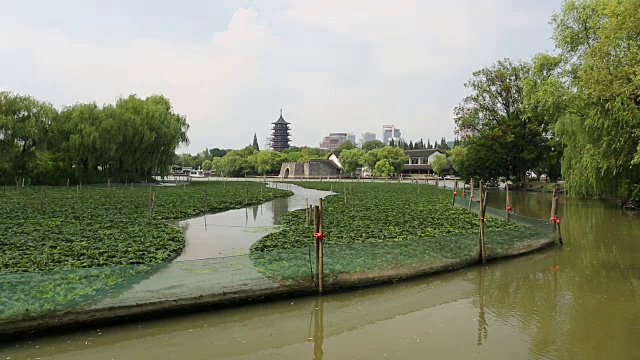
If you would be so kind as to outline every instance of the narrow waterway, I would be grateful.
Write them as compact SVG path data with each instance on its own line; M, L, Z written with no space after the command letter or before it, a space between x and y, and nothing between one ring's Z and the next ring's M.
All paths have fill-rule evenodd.
M276 183L268 183L271 187L293 191L295 195L285 198L277 198L266 203L245 208L200 216L177 222L177 226L185 231L186 244L181 254L175 261L204 259L216 257L240 255L248 253L249 247L268 232L275 231L282 215L290 211L304 208L308 205L317 205L320 199L330 194L330 192L303 188L292 184Z
M0 345L0 358L23 359L35 358L70 359L406 359L442 358L449 359L640 359L640 216L622 211L613 204L603 201L562 198L559 214L565 245L526 256L415 280L319 297L308 297L105 328ZM513 207L517 213L544 218L549 217L550 194L512 193ZM504 193L494 190L489 197L490 206L504 208ZM252 209L244 219L248 225L254 216ZM204 224L197 224L188 229L202 228Z

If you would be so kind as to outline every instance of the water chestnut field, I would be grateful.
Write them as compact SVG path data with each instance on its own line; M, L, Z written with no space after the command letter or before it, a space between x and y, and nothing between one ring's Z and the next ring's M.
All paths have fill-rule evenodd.
M395 274L402 274L408 276L430 272L449 264L463 265L477 262L479 251L479 215L462 208L452 206L452 191L439 189L432 185L397 183L344 183L328 182L300 182L295 184L305 187L321 190L332 190L339 193L325 198L323 211L324 253L325 284L340 286L348 283L372 280ZM314 246L313 223L305 225L305 210L297 210L283 215L281 229L258 240L251 248L256 266L264 275L281 283L305 282L310 280ZM520 226L497 218L486 217L486 255L491 258L506 256L514 250L533 241L548 238L549 234L547 224L540 228ZM346 205L344 198L345 192L347 196Z
M190 217L209 211L222 211L267 201L275 197L289 196L291 192L267 188L265 184L253 182L237 182L201 181L186 186L122 187L50 187L0 188L0 273L9 273L158 263L168 259L180 252L185 241L181 231L164 220Z
M461 208L452 208L452 191L440 189L430 185L393 183L375 183L355 182L350 184L331 182L301 182L296 185L314 189L338 192L339 194L327 197L324 201L323 223L326 243L341 244L357 244L387 242L397 242L420 239L427 239L440 236L479 233L479 224L478 215ZM256 251L267 251L277 249L302 247L313 244L313 224L305 225L305 213L303 209L285 214L282 220L282 230L265 236L251 248ZM488 231L493 230L514 229L516 225L495 218L487 218L485 227ZM344 203L344 192L347 192L347 204Z

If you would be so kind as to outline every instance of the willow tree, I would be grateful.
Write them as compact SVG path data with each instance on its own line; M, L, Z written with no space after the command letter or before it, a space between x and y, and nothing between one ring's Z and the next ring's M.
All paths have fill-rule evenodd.
M38 161L38 149L43 152L47 149L50 125L59 115L52 105L37 100L29 96L20 95L7 92L0 92L0 177L4 177L7 183L11 177L16 183L21 183L24 178L29 177L35 172Z
M564 91L558 92L567 107L556 129L564 144L563 173L570 191L576 194L602 196L619 194L629 197L640 197L640 2L617 0L570 0L564 2L561 11L552 18L554 29L553 37L560 52L560 75L556 77L556 83L564 85Z
M174 112L168 99L161 96L152 96L142 99L135 96L119 99L115 105L98 106L94 103L80 103L64 108L59 112L50 105L25 96L4 92L0 94L0 168L0 181L7 182L7 178L12 177L19 182L21 178L29 178L36 183L60 184L70 180L86 182L105 181L110 178L114 181L139 180L155 172L167 171L173 160L176 147L188 142L188 126L185 117Z

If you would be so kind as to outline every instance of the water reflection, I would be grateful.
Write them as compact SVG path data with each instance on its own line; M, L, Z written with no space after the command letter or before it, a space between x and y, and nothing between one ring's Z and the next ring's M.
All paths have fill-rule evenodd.
M478 323L477 346L482 346L483 342L488 339L488 325L485 312L484 305L484 273L485 271L484 266L479 269L478 274L478 297L479 301L478 312Z
M324 355L323 349L324 333L324 298L320 296L315 299L312 312L314 328L313 338L312 338L314 345L314 360L322 360Z
M186 240L185 248L177 259L179 261L201 259L224 256L230 256L246 254L253 243L268 233L277 229L274 225L279 225L283 215L290 211L304 208L308 198L310 204L318 203L320 198L326 196L329 192L301 188L293 185L279 183L277 187L291 189L295 195L285 198L277 198L269 202L240 209L205 215L177 222L177 226L184 231Z

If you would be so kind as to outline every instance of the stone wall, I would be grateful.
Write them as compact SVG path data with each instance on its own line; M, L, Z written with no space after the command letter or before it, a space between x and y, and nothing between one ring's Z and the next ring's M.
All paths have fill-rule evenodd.
M306 177L316 177L320 176L324 177L329 176L338 176L340 172L326 162L322 161L311 161L304 164L305 168L304 169L304 173Z
M282 164L281 169L279 176L282 178L301 178L305 176L305 164L297 162L287 162Z
M338 170L327 161L313 161L303 163L297 162L287 162L282 164L279 176L282 178L305 178L330 177L339 177L340 171Z

